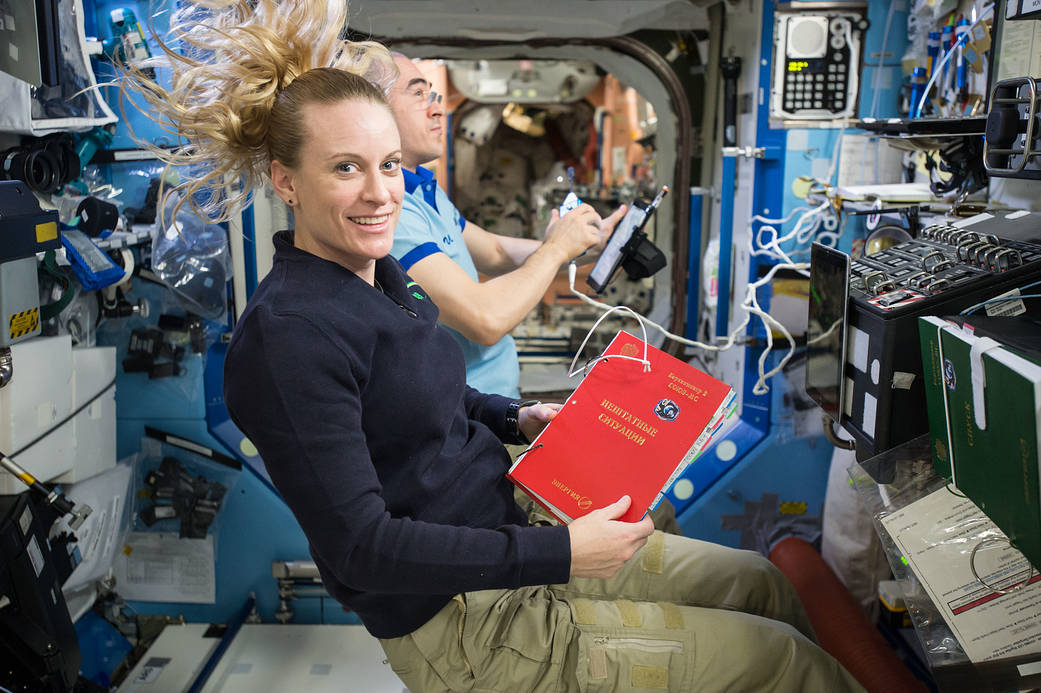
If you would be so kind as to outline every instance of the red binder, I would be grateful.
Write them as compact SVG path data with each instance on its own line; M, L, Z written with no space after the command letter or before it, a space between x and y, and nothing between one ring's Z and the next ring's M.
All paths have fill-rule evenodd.
M669 487L710 442L735 421L736 399L731 387L679 359L647 344L648 372L641 362L611 356L643 358L645 342L621 330L596 362L556 416L508 471L507 477L564 524L629 494L633 503L621 520L635 522L656 506Z

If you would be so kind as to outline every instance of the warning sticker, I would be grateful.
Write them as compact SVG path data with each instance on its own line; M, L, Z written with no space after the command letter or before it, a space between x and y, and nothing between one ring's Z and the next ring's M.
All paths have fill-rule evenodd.
M33 309L16 313L11 315L9 321L9 337L13 339L24 336L33 332L39 328L39 308L33 308Z

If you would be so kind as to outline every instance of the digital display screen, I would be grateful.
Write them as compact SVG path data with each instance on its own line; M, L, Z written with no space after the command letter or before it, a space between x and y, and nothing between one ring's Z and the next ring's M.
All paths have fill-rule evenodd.
M622 261L622 250L629 241L635 231L641 229L648 217L648 212L638 201L631 204L624 217L617 225L587 278L587 283L598 293L602 293L617 271Z
M844 372L849 294L850 257L845 253L814 242L811 252L807 345L806 392L834 421L840 422L845 392Z
M804 69L809 67L809 62L805 61L788 61L788 72L800 72Z

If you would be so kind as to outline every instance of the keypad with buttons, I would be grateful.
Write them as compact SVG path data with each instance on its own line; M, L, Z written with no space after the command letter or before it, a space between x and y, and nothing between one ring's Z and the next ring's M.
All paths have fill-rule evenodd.
M822 57L806 59L787 59L784 66L785 71L782 93L783 110L790 115L811 114L819 116L828 113L839 113L847 109L851 97L849 93L849 65L851 57L851 49L847 44L845 28L849 26L848 19L836 17L831 19L830 30L830 46Z

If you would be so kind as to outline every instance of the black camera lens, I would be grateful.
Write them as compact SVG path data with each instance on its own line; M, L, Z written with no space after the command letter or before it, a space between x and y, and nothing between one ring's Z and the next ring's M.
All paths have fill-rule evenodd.
M44 148L53 158L57 162L56 171L57 179L55 183L56 187L61 188L66 184L79 178L81 173L81 163L79 157L74 148L71 137L58 137L47 142Z
M6 151L3 156L2 169L5 178L23 180L32 191L44 194L52 193L57 191L59 163L53 155L44 150L27 150L23 148L15 148Z
M60 161L50 152L45 149L31 151L28 155L24 179L27 185L36 192L47 194L57 192L60 187Z

